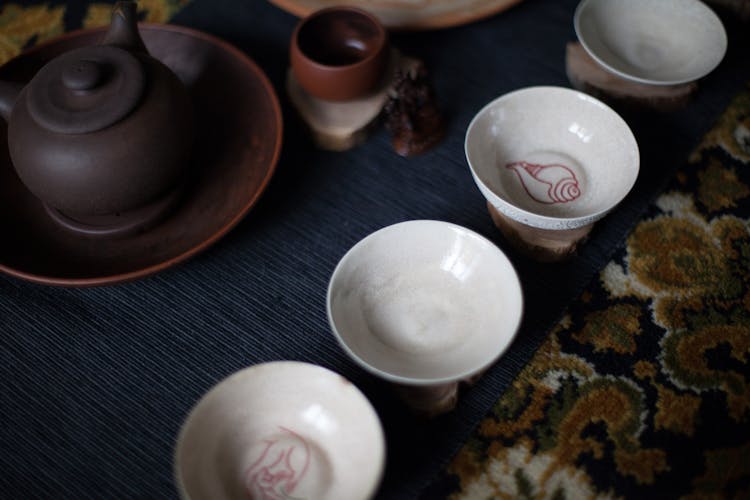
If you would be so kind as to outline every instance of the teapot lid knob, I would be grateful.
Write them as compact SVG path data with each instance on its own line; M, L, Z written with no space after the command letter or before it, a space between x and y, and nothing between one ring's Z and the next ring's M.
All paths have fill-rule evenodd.
M88 60L78 60L71 63L62 70L61 78L63 84L67 89L77 91L84 91L94 89L102 80L103 73L102 68L97 62Z
M146 86L146 72L142 62L128 51L112 46L102 45L75 49L60 56L46 64L29 83L26 100L29 112L34 120L49 131L65 134L79 134L95 132L117 123L137 107Z

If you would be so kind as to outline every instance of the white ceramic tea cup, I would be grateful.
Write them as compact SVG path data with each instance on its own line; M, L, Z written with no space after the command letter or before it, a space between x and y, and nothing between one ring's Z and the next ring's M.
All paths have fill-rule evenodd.
M709 7L699 0L582 0L574 13L574 28L581 44L591 57L607 70L626 79L650 85L677 85L694 81L710 73L723 60L727 47L727 36L721 20Z
M194 500L269 499L309 498L337 500L369 499L375 494L383 474L385 455L385 441L381 424L371 404L353 384L334 372L312 364L284 361L256 365L237 372L215 386L194 406L182 427L176 444L174 470L180 498Z
M535 259L546 261L561 260L570 256L587 236L595 222L612 210L632 189L639 173L639 152L637 142L626 122L608 106L587 94L566 88L545 86L524 88L498 97L480 110L468 126L465 142L465 153L474 181L487 201L489 211L495 223L512 244Z
M489 203L502 214L525 225L548 230L568 230L587 226L606 215L628 194L637 179L639 168L639 150L636 140L626 122L612 109L600 101L584 93L560 87L529 87L503 95L486 105L472 120L467 130L465 144L466 157L475 182Z
M470 379L490 366L510 345L520 324L522 313L522 291L516 272L505 254L489 240L461 226L439 221L417 220L391 225L371 234L352 247L343 257L333 272L327 295L327 311L332 330L341 346L355 362L370 372L386 380L405 386L451 390L460 381ZM442 399L445 391L440 390L432 394ZM417 405L430 405L429 397ZM421 396L412 392L415 402Z

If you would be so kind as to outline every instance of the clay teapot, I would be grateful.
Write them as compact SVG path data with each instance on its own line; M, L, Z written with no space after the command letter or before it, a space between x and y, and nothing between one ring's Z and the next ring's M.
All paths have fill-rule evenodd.
M11 160L20 179L33 194L42 201L53 218L69 228L86 232L104 227L106 233L117 232L117 226L133 227L133 218L153 221L154 217L165 210L184 178L193 134L193 126L191 102L184 86L173 72L149 54L138 32L135 2L122 1L115 4L110 27L98 45L74 49L59 56L43 66L26 86L0 82L0 114L8 123L8 141Z

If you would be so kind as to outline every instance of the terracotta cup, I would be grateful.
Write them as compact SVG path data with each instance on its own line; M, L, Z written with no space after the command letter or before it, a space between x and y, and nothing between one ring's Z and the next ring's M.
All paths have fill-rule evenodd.
M290 47L290 60L293 73L304 90L318 98L331 101L347 101L363 96L374 90L381 81L388 62L388 33L374 16L360 9L341 6L322 9L301 20L293 32Z

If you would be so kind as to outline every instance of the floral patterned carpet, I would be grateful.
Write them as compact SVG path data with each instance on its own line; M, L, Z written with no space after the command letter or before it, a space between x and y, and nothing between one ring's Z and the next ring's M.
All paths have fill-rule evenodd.
M573 304L507 392L503 394L444 473L439 490L454 499L521 498L750 498L750 201L750 89L738 96L629 236L625 245Z
M97 27L108 24L111 16L112 2L105 3L95 2L71 2L61 5L54 5L49 3L25 5L1 2L0 7L0 65L19 54L24 49L74 29ZM138 0L140 20L147 22L166 22L190 0Z

